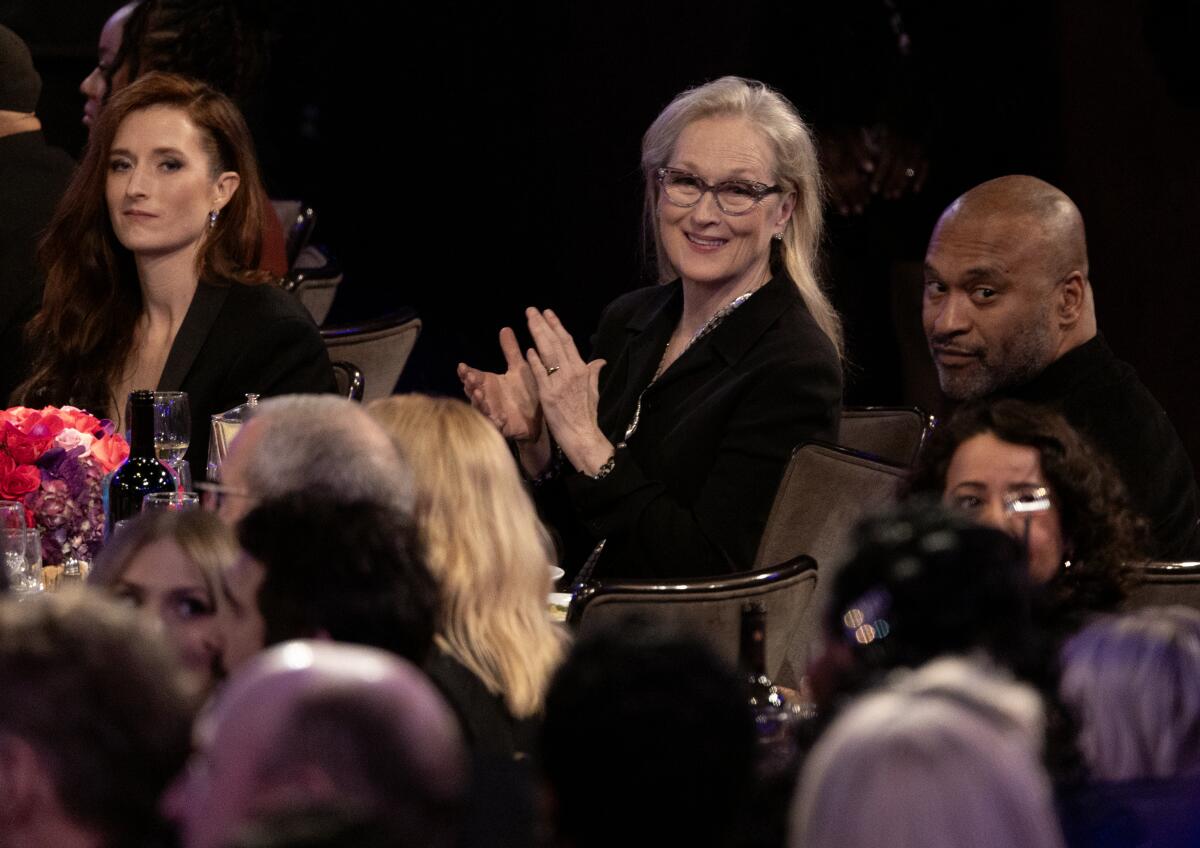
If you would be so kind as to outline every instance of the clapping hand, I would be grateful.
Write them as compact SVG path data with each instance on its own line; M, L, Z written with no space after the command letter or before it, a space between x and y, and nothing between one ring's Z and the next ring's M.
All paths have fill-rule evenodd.
M528 351L527 360L536 385L546 423L567 458L575 468L589 475L595 475L613 454L613 447L598 426L599 375L606 362L601 359L584 362L572 338L552 311L529 308L526 312L529 328L536 347Z
M522 355L512 328L504 327L499 334L500 345L508 368L503 374L482 371L459 362L457 373L472 405L491 420L504 436L520 442L537 442L543 436L543 421L537 386L528 364Z

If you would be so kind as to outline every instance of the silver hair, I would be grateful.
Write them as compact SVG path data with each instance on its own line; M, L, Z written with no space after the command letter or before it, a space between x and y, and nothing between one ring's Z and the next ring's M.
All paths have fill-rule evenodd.
M843 351L841 320L819 283L816 269L823 228L823 184L814 136L789 99L761 82L728 75L677 95L648 128L643 138L641 164L645 181L645 217L655 243L659 274L664 281L677 275L662 245L658 220L658 186L654 171L668 164L680 135L688 125L703 118L733 116L746 118L763 135L775 158L775 178L787 190L796 192L796 204L782 240L778 243L776 259L795 283L811 315L839 353Z
M1200 611L1180 606L1147 608L1122 616L1107 617L1090 624L1063 645L1060 697L1080 722L1079 747L1094 779L1106 781L1172 777L1200 773Z
M391 505L410 515L415 498L411 473L388 436L356 402L329 395L287 395L264 400L252 418L261 438L255 451L245 459L244 474L246 487L260 497L269 498L300 491L318 492L339 500L367 500Z
M806 763L792 808L792 848L875 848L886 830L886 843L893 848L948 848L966 845L987 845L993 848L1063 848L1049 781L1038 760L1042 723L1041 703L1033 689L999 677L962 658L933 662L885 689L856 701L824 734Z

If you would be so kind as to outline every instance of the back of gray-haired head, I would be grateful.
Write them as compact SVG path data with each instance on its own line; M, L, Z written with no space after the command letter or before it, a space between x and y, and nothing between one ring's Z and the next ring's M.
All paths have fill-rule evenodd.
M357 403L331 395L287 395L262 401L251 421L258 434L255 451L244 459L244 484L259 498L270 498L301 491L317 492L337 500L366 500L393 505L407 514L413 509L414 492L410 471L387 435Z
M1094 780L1113 781L1153 778L1166 779L1200 772L1200 611L1186 607L1148 607L1129 614L1098 619L1070 639L1062 649L1061 698L1079 721L1079 747Z
M794 848L865 848L879 844L881 833L894 848L954 848L965 845L987 845L993 848L1062 848L1050 783L1035 752L1041 721L1040 702L1031 688L991 674L963 659L947 659L931 664L855 701L824 733L807 760L792 808L792 830L789 843Z

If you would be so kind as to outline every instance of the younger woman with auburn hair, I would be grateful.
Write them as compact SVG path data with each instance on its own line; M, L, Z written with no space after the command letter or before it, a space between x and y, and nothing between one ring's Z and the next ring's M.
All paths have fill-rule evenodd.
M247 391L265 395L334 390L334 381L327 353L311 318L294 298L264 281L256 270L261 252L261 222L269 204L261 184L252 141L242 116L227 97L202 84L177 75L150 73L113 95L95 123L85 156L57 210L39 251L47 282L42 307L25 331L36 352L31 376L16 390L15 400L26 405L71 404L120 421L127 392L144 388L187 391L191 399L192 439L187 457L200 477L206 460L209 416L242 402Z
M527 750L529 719L539 713L550 678L564 654L565 633L550 621L546 598L551 586L552 545L521 480L517 465L502 436L484 416L459 400L405 394L370 403L368 411L389 434L412 468L416 490L414 513L429 568L440 588L441 608L435 643L438 649L427 670L460 716L465 734L477 753L506 755Z

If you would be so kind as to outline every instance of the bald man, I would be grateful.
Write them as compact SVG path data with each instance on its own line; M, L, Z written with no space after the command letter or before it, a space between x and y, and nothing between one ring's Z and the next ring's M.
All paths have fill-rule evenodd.
M412 665L388 653L368 647L327 642L290 641L262 653L235 674L197 722L194 735L197 768L188 769L164 800L168 815L180 822L185 848L221 848L254 818L310 808L347 809L379 819L398 836L396 844L450 848L454 843L455 829L467 783L467 762L456 719L431 682Z
M1114 356L1097 329L1083 220L1075 204L1062 191L1032 176L1006 176L983 183L967 192L947 208L936 225L926 254L923 322L943 392L954 401L1006 396L1054 406L1097 447L1109 455L1123 478L1134 507L1150 519L1154 556L1166 559L1200 558L1200 497L1189 458L1167 417L1131 367Z

